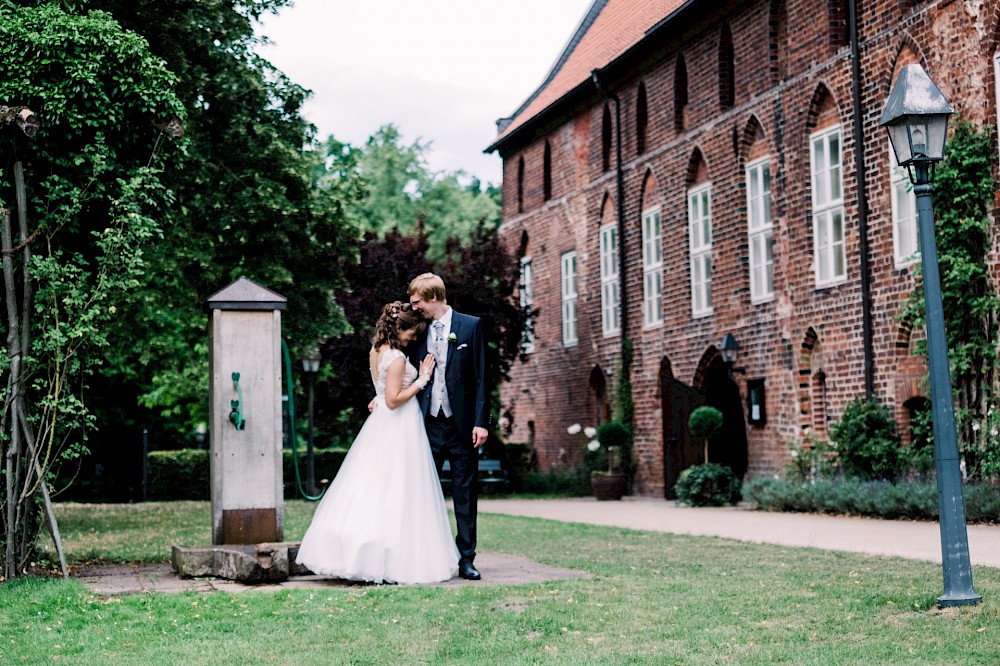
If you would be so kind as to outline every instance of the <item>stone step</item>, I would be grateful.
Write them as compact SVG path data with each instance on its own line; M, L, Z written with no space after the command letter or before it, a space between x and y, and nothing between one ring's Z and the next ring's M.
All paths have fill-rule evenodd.
M210 576L243 582L280 582L288 579L289 575L307 575L311 573L303 566L295 564L300 542L273 542L267 543L239 545L235 544L227 545L191 546L173 545L171 559L174 571L184 578L206 577Z

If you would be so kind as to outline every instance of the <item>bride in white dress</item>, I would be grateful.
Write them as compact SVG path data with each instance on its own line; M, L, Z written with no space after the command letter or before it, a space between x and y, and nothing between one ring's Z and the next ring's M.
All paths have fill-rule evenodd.
M388 304L378 322L369 361L376 394L373 410L352 445L336 477L317 508L299 549L296 562L305 565L312 573L351 580L405 584L440 582L457 575L459 555L452 534L437 471L431 454L418 401L412 399L428 384L435 361L429 354L420 365L419 373L408 361L401 349L414 340L426 325L423 317L399 301Z

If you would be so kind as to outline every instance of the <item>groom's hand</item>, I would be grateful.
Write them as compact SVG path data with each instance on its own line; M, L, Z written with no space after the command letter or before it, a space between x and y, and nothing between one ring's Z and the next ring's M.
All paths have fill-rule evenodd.
M472 437L474 448L478 448L486 443L488 436L487 430L482 427L474 427L472 433Z

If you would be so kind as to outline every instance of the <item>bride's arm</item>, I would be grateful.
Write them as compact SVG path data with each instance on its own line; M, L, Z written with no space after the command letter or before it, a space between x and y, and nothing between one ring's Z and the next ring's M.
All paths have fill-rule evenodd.
M403 404L414 396L427 385L434 365L433 356L429 355L421 363L418 379L405 389L402 388L406 359L401 357L391 362L388 368L386 379L385 400L388 407L393 410Z

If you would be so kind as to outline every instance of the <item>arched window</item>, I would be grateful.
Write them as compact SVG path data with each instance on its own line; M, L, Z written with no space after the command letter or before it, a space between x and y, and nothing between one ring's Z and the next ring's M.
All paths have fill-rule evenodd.
M719 43L719 93L720 105L724 110L735 105L735 54L731 30L728 23L723 23Z
M638 89L636 105L636 148L637 154L641 154L645 152L646 148L646 137L648 122L647 95L644 83L640 83Z
M610 169L611 163L610 157L612 140L612 124L610 110L606 104L603 111L602 128L602 146L601 150L602 162L602 171L606 172Z
M599 426L602 424L611 420L611 411L607 393L607 387L604 373L599 365L595 365L592 369L589 379L589 384L594 396L595 411L594 416L595 425Z
M547 140L544 145L543 162L543 193L544 201L550 200L552 196L552 176L551 153L551 147Z
M523 156L519 157L517 179L517 212L521 214L524 210L524 184L525 168Z
M681 132L685 130L687 126L688 86L688 79L686 65L683 56L679 54L675 66L674 89L674 123L676 131Z

